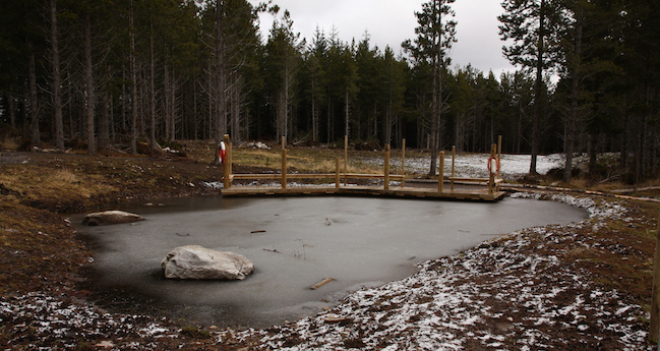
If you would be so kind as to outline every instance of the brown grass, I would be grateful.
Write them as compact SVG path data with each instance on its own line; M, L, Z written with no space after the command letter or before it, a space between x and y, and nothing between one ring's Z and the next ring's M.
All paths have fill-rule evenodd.
M10 195L7 200L19 201L25 204L36 202L45 203L53 203L82 202L93 197L100 196L118 191L116 187L111 186L105 183L102 177L96 175L76 174L74 170L63 168L53 169L32 165L8 165L3 167L3 171L0 175L0 183L15 192Z
M20 142L18 138L13 138L5 137L4 139L0 140L0 150L17 150L20 146L19 142Z

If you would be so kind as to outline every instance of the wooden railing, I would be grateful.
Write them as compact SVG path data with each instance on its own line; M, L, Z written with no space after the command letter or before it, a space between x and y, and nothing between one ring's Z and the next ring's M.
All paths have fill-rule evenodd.
M287 157L286 140L282 137L282 163L280 173L264 174L232 174L232 163L233 149L229 135L224 135L224 141L226 148L226 155L223 168L224 186L227 189L231 187L234 180L280 180L281 188L287 189L288 179L333 179L336 188L340 188L342 178L347 186L347 179L384 179L383 190L389 190L391 180L400 181L403 189L405 181L405 138L402 142L402 153L400 174L390 174L390 144L386 145L384 153L384 165L383 174L370 174L348 173L348 138L345 136L344 151L344 162L343 173L341 167L341 158L336 158L335 173L300 173L288 174L287 169ZM456 148L452 147L452 159L451 174L448 178L451 187L449 191L454 192L454 182L487 183L490 195L499 190L499 185L502 181L499 177L499 166L496 173L489 172L489 178L455 177L455 168ZM438 192L444 192L445 169L445 152L441 151L440 155L438 183ZM491 159L496 156L501 144L501 135L498 145L493 144L491 150Z

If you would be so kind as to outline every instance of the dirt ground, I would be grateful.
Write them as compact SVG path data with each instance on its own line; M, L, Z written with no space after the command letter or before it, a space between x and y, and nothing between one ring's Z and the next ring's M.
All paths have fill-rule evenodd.
M583 225L536 228L515 233L449 258L443 258L423 264L418 275L402 282L373 290L357 292L336 308L305 320L261 330L221 330L196 326L154 315L126 315L100 309L88 299L90 293L79 288L81 268L93 261L93 254L76 236L63 214L116 208L124 203L148 199L215 194L221 190L208 184L221 181L222 168L208 162L171 154L152 157L98 156L59 154L1 152L0 157L0 325L0 348L8 350L95 350L99 349L144 350L370 349L549 350L653 350L654 346L646 341L652 285L652 264L659 206L654 202L579 194L575 199L588 198L597 210L621 209L616 215L595 215ZM467 297L461 302L440 299L443 290ZM258 171L234 165L235 173ZM552 193L533 196L549 197Z

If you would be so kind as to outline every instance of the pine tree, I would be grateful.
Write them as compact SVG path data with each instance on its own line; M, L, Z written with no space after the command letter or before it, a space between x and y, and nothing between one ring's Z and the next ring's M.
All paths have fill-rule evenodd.
M565 13L557 0L504 0L502 4L506 12L497 18L501 21L500 36L503 41L513 40L512 45L503 47L503 53L511 63L535 70L536 74L534 101L535 107L532 132L532 143L530 173L537 174L536 167L541 141L541 122L543 111L544 73L555 68L560 60L562 51L560 45L562 31L565 27Z
M450 63L450 58L446 54L456 40L456 21L450 20L455 14L450 6L455 0L432 0L422 5L422 11L415 13L419 26L414 30L418 37L412 42L408 40L401 44L417 64L429 63L432 68L432 96L430 126L431 164L428 176L434 176L436 171L438 148L442 146L441 134L442 126L443 100L444 77L446 68Z

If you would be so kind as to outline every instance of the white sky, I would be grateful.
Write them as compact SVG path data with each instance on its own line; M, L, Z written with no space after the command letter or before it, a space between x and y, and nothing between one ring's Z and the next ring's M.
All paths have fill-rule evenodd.
M350 42L354 37L358 43L364 36L365 31L369 32L372 46L377 45L381 51L388 45L398 54L402 51L400 45L405 39L415 39L414 29L417 25L414 11L421 11L423 0L273 0L281 9L280 16L286 8L290 11L295 30L310 43L317 26L324 31L327 38L334 27L343 42ZM503 12L499 0L457 0L452 6L456 13L457 28L457 40L450 54L452 59L452 67L470 64L486 74L492 69L498 79L501 72L514 70L513 66L503 57L501 49L503 44L499 37L497 16ZM268 38L268 32L272 26L273 16L265 13L261 18L261 29L264 40ZM253 5L261 1L250 0Z

